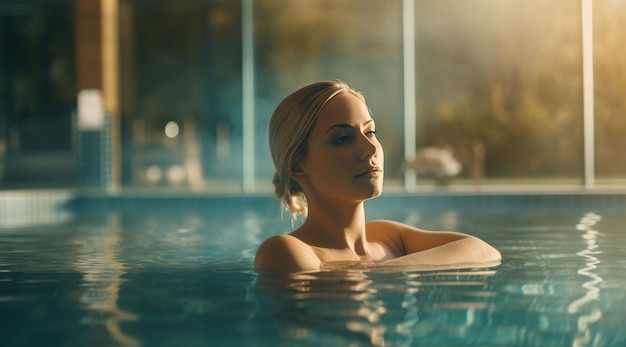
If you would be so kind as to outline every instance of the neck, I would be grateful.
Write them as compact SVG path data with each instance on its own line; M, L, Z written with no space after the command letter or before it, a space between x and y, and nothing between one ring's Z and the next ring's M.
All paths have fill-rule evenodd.
M333 202L325 201L322 203L316 203L310 200L307 219L298 231L299 236L300 236L312 245L328 248L339 249L348 249L359 255L366 255L369 251L365 230L365 215L363 202L348 203L342 202Z

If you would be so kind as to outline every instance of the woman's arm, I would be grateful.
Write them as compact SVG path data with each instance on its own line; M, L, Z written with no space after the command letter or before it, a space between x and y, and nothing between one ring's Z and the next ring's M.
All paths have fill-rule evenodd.
M473 236L455 232L437 232L422 230L405 224L389 221L376 221L370 223L375 229L382 230L389 234L388 239L402 244L396 246L404 251L402 256L382 262L381 265L440 265L463 264L499 263L501 256L497 250L485 242Z
M468 237L447 243L425 250L412 253L379 263L386 266L399 265L468 265L487 264L490 266L499 264L501 259L500 253L483 241L470 235Z

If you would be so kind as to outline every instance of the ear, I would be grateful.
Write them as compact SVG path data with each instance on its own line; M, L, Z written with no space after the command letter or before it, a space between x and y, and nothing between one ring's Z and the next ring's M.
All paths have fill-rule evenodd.
M308 177L297 160L291 165L291 166L289 174L294 179L301 185L302 185L303 181L307 179L308 179Z

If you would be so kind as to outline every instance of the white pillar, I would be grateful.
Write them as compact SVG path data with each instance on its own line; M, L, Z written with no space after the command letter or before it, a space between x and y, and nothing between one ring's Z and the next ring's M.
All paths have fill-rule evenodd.
M409 160L414 157L416 150L416 102L415 49L415 27L414 18L415 14L414 5L414 0L403 0L403 71L404 83L403 87L404 95L404 154L405 160ZM416 182L415 173L411 168L405 172L404 185L405 190L410 191L415 190Z
M583 66L583 101L584 109L583 113L584 121L584 182L585 188L593 188L595 184L594 129L594 92L593 59L593 38L592 5L592 0L582 0L582 32Z
M243 160L243 179L242 184L244 192L249 192L254 190L255 186L254 167L255 169L254 140L254 24L253 20L254 4L253 0L242 0L242 100L242 112L243 122L242 139L243 152L242 156Z

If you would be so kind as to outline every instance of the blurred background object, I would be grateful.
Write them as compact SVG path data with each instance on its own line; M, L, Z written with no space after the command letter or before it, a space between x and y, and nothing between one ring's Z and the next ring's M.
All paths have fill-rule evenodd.
M416 175L434 178L435 183L439 186L446 186L450 184L453 178L457 176L462 170L461 164L454 156L453 151L449 148L426 147L418 150L414 158L405 162L404 167L405 170L411 169Z

